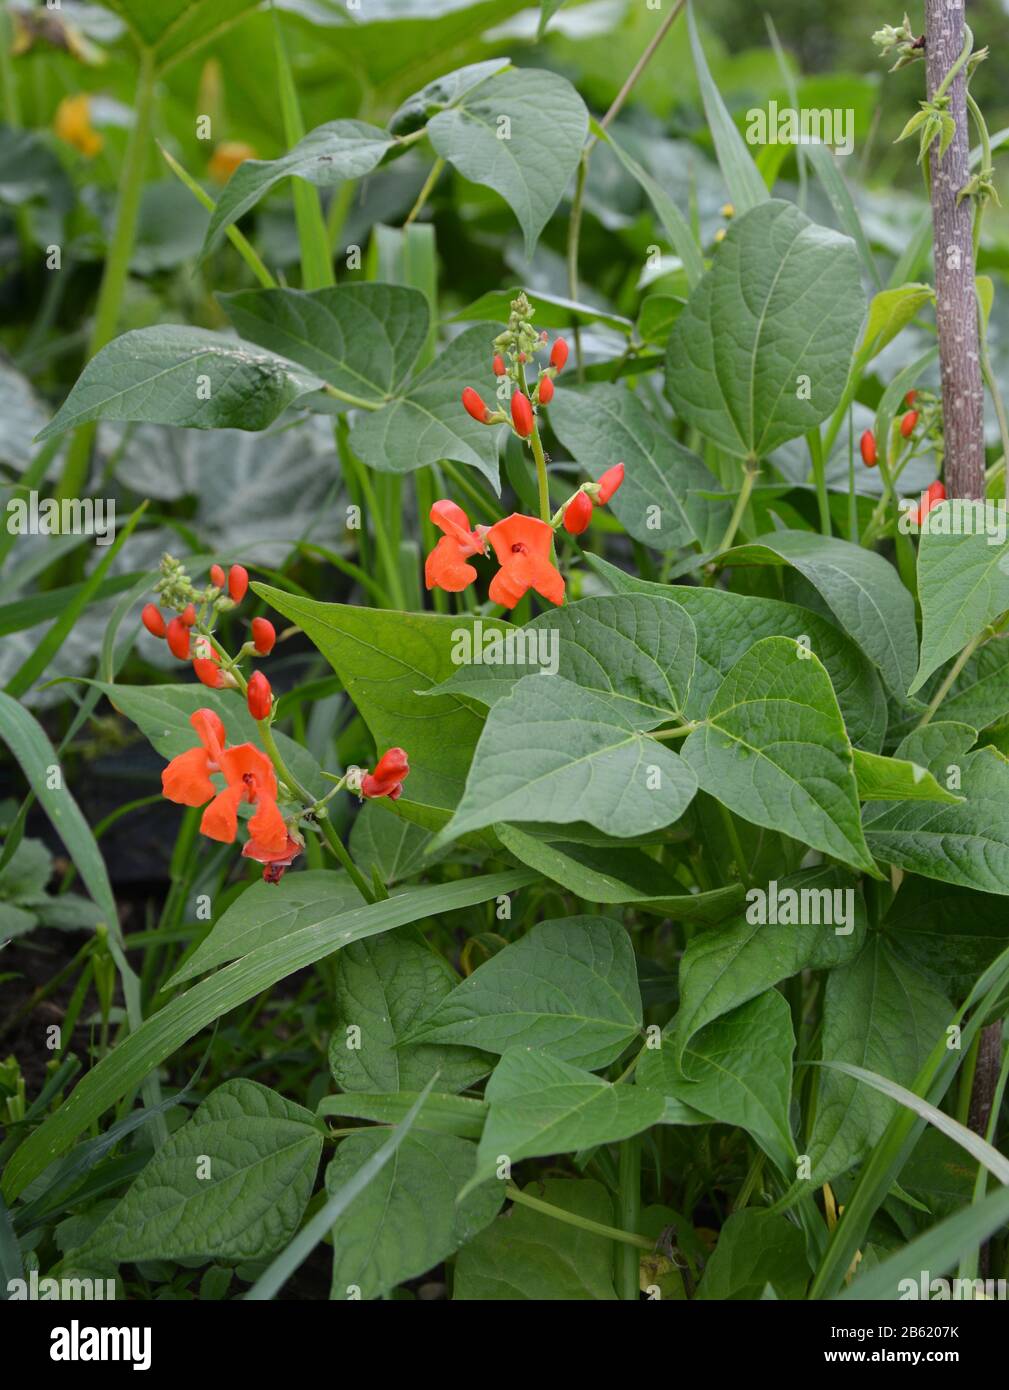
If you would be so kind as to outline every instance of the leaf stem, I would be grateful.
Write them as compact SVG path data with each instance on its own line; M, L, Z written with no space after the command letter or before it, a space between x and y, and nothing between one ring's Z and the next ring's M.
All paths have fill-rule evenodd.
M252 272L264 288L275 288L277 283L247 238L233 225L229 225L226 234ZM169 167L176 176L206 210L212 213L216 207L216 203L202 187L160 142L156 142L161 153Z
M512 1183L507 1183L506 1190L507 1198L516 1204L523 1205L566 1224L572 1225L596 1235L647 1251L651 1253L655 1248L654 1242L630 1232L600 1223L561 1208L540 1199L533 1197Z
M718 547L720 553L731 548L745 512L757 477L759 473L759 468L752 460L748 460L742 486L736 500L735 506L726 531Z
M423 209L433 189L445 166L445 159L439 156L435 161L421 189L415 202L403 224L403 230L412 225Z

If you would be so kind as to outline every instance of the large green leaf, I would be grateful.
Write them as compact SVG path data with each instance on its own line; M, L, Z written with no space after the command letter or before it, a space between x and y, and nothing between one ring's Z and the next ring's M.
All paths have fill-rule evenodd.
M576 916L542 923L492 957L459 985L405 1035L410 1042L469 1044L500 1054L517 1045L536 1049L593 1071L616 1059L641 1029L642 1015L634 955L627 932L618 923L602 917Z
M576 169L588 131L588 113L580 96L566 78L537 67L496 74L466 91L457 105L434 116L428 124L428 135L438 154L452 164L464 177L494 189L509 203L523 231L526 256L532 256L541 232L556 209Z
M681 1052L675 1038L663 1038L660 1048L646 1051L637 1069L638 1087L654 1090L686 1109L683 1114L669 1113L670 1123L699 1123L706 1119L745 1128L785 1174L792 1168L795 1151L789 1121L793 1054L795 1043L787 1000L775 989L768 989L696 1032Z
M715 1019L805 969L831 969L848 961L861 949L867 927L863 900L850 876L837 869L817 868L800 871L774 883L763 890L763 901L751 889L747 909L731 922L690 939L680 965L680 1006L675 1023L675 1040L681 1051L694 1035ZM811 921L816 909L820 921Z
M881 749L887 721L886 700L876 672L860 649L831 623L796 604L738 594L723 589L659 584L637 579L591 553L587 562L613 593L645 593L670 597L684 607L694 621L698 645L687 713L693 719L703 717L724 676L756 641L775 635L806 639L829 673L852 743L875 752Z
M381 405L394 396L412 369L428 337L430 313L427 298L418 290L389 284L367 283L302 292L290 289L259 289L218 296L236 329L245 339L300 364L333 386L361 400Z
M680 817L694 795L697 781L686 762L662 744L638 732L631 720L609 699L590 692L558 676L529 675L491 709L481 735L458 809L436 844L500 821L533 821L560 824L585 821L608 834L626 838L663 827Z
M17 1149L3 1174L3 1193L8 1200L17 1195L111 1105L137 1087L146 1076L205 1026L285 978L353 942L432 915L472 906L528 885L534 876L522 871L469 878L461 882L413 888L401 896L337 914L254 950L182 994L152 1016L87 1073L63 1103Z
M625 463L625 481L608 505L630 536L653 549L668 551L700 539L705 548L712 548L723 533L732 507L701 498L700 493L721 491L721 485L697 456L682 446L673 436L667 424L647 411L638 396L623 384L600 384L583 388L559 387L550 406L550 424L575 459L594 479L619 460Z
M952 1006L917 971L894 955L884 938L874 933L857 959L828 975L824 1004L821 1051L822 1060L846 1062L875 1071L904 1085L910 1084L952 1018ZM807 1143L813 1166L812 1181L817 1184L828 1182L857 1163L883 1132L894 1111L894 1103L846 1075L825 1068L820 1071L814 1126Z
M608 1301L617 1299L613 1286L613 1242L582 1225L556 1218L547 1213L517 1204L465 1246L456 1263L453 1296L455 1300L560 1301ZM613 1226L614 1217L611 1195L603 1185L594 1181L549 1178L531 1183L525 1192L531 1197L594 1226Z
M139 42L153 53L160 69L199 49L257 6L261 0L159 0L155 6L148 0L101 0L124 19Z
M877 873L862 833L852 752L828 674L815 655L789 638L771 637L754 644L734 666L708 706L705 725L691 733L683 746L682 759L691 766L701 787L745 819L783 832L856 868Z
M423 372L411 380L383 410L357 416L351 431L350 445L365 463L379 471L402 473L448 458L477 468L498 491L498 448L503 427L489 427L471 418L460 404L463 388L488 379L488 361L496 328L478 324L456 337Z
M174 325L133 330L114 339L89 361L59 411L37 438L43 440L99 419L148 422L205 429L234 428L259 432L302 397L321 390L324 381L294 364L243 341L201 329Z
M856 339L866 309L856 248L848 238L810 222L793 204L774 200L753 208L731 224L712 267L697 286L673 328L667 349L666 390L676 412L729 454L756 460L817 425L835 409L845 389Z
M1000 897L909 875L905 877L884 921L885 932L895 951L934 983L939 990L957 999L963 998L979 977L1009 943L1009 918Z
M804 531L781 530L757 538L753 543L734 548L724 555L725 563L790 565L803 575L817 590L844 629L878 667L888 687L902 696L912 679L918 657L913 597L901 582L895 567L875 552L843 540Z
M252 1080L235 1079L215 1088L190 1119L163 1144L85 1248L89 1257L119 1262L207 1257L227 1261L260 1259L278 1249L295 1233L311 1194L324 1139L323 1125L308 1111Z
M311 131L283 156L271 161L249 159L240 164L221 193L209 223L203 249L204 256L222 241L227 229L261 200L277 184L288 177L296 177L318 187L332 187L369 173L396 142L387 131L358 120L334 120Z
M921 663L909 691L913 694L945 662L955 656L991 622L1009 609L1009 542L991 544L983 529L975 534L963 534L964 528L954 509L982 505L959 501L938 503L928 514L928 529L921 534L918 553L918 591L922 612ZM960 534L943 534L954 526Z
M697 1298L722 1301L736 1299L759 1300L768 1284L782 1299L800 1299L809 1280L810 1272L807 1261L805 1237L800 1227L787 1218L759 1208L747 1208L732 1213L721 1228L716 1247L706 1267L697 1292Z
M420 1132L415 1126L390 1162L333 1225L332 1299L380 1299L398 1284L427 1272L468 1242L495 1218L505 1198L501 1184L488 1182L457 1202L458 1193L474 1171L477 1146L463 1138ZM345 1138L326 1172L326 1189L331 1194L339 1190L385 1141L386 1131L376 1130Z
M689 615L673 600L641 595L590 597L541 615L521 629L522 634L536 634L534 643L516 631L512 640L516 657L534 655L539 661L511 660L507 646L481 653L481 664L465 664L433 694L464 693L492 706L526 675L543 671L543 655L549 657L556 642L556 673L586 690L606 697L636 728L647 729L681 716L686 707L695 658L696 634Z
M414 1129L453 1135L462 1138L479 1139L488 1108L482 1099L434 1091L424 1098L414 1121ZM410 1091L377 1095L370 1093L355 1092L326 1097L320 1102L317 1113L321 1116L334 1116L367 1119L385 1124L398 1124L417 1102L419 1093Z
M562 1153L626 1139L660 1122L665 1109L663 1096L638 1086L611 1084L591 1073L538 1050L514 1047L504 1054L485 1089L489 1111L478 1149L476 1177L470 1185L496 1174L502 1157L507 1158L513 1166L524 1158Z
M964 666L941 705L942 721L959 721L978 729L983 729L1009 714L1009 640L1002 639L982 645Z
M860 801L890 800L942 802L946 804L960 804L965 800L938 783L932 773L915 762L899 758L886 757L856 749L854 753L854 765Z
M451 1092L463 1090L492 1069L494 1059L469 1047L445 1047L412 1041L412 1036L423 1036L432 1016L452 993L458 979L446 961L422 943L400 935L389 934L349 945L337 958L335 986L335 1026L329 1046L329 1067L342 1091L387 1092L421 1090L437 1071L439 1088Z
M279 612L299 625L332 665L368 727L380 755L390 746L404 746L409 756L411 769L402 800L450 809L456 806L481 728L481 721L459 698L443 695L420 701L415 693L441 683L457 669L452 657L458 633L470 627L473 619L429 614L411 614L307 600L258 583L254 590ZM505 631L505 627L485 618L483 629Z

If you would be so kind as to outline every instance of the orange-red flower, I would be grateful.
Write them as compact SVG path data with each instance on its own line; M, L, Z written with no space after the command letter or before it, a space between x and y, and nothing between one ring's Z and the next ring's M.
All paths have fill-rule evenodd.
M251 744L242 744L229 749L224 748L225 731L221 719L210 709L199 709L189 719L202 745L172 759L162 773L163 793L170 801L193 807L206 805L199 830L212 839L231 844L237 836L239 805L246 801L257 808L249 823L250 836L270 853L284 850L289 832L277 805L278 786L272 765L266 755ZM211 780L211 773L223 774L226 787L219 792Z
M388 750L379 761L373 772L366 773L362 779L360 789L362 797L369 798L389 797L392 801L398 799L402 790L402 784L410 771L407 753L401 748L395 747Z
M512 609L530 588L555 605L560 605L564 598L564 580L550 559L553 541L553 530L545 521L515 513L490 527L487 536L502 567L491 582L489 593L491 601Z
M477 571L467 561L468 557L483 552L485 547L484 535L486 528L480 527L472 531L466 513L454 502L444 499L433 503L429 518L444 534L425 561L425 582L428 590L437 587L450 592L460 592L477 578Z
M248 840L242 851L242 856L256 861L264 865L263 878L266 882L277 883L293 861L303 851L303 844L288 833L286 845L280 850L271 850L261 843L253 839Z

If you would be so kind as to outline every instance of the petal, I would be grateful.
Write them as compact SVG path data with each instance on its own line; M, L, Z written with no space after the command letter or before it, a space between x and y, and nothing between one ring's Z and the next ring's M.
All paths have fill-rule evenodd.
M223 722L213 709L199 708L190 717L190 723L213 762L218 762L225 743L226 734Z
M249 822L249 831L255 841L272 851L282 850L286 845L288 834L286 825L273 797L261 794L257 799L257 810Z
M204 812L200 826L201 833L212 839L226 843L234 842L237 832L237 808L244 794L244 787L240 785L229 786L223 791L217 794Z
M378 779L390 779L396 781L402 781L409 773L409 765L408 756L405 750L399 747L392 747L380 759L375 768L373 774Z
M460 592L477 579L477 572L474 567L466 563L464 551L454 539L444 535L428 556L425 565L425 581L427 589L440 588L449 592Z
M501 568L492 580L489 589L489 597L492 602L499 604L508 609L514 608L524 595L529 586L528 582L523 583L516 573L514 565L508 565Z
M288 834L284 847L280 850L272 850L268 848L260 841L253 839L248 840L242 850L242 856L264 864L279 864L288 865L303 851L303 845Z
M198 747L189 750L171 760L162 772L163 795L172 802L193 807L202 806L216 795L216 789L210 778L208 757L204 748Z
M446 536L456 540L461 546L468 543L472 533L468 517L461 507L449 500L443 499L434 503L430 512L430 519Z
M248 775L256 779L256 792L277 798L277 783L273 768L268 757L253 745L246 743L234 747L223 752L220 759L220 767L229 785L245 786L244 778Z
M549 524L534 517L513 513L490 528L487 537L494 549L500 563L504 565L516 554L516 547L531 555L549 559L553 543L554 533Z
M531 574L530 585L544 598L558 606L563 605L565 592L565 582L561 574L549 560L532 557L525 557Z

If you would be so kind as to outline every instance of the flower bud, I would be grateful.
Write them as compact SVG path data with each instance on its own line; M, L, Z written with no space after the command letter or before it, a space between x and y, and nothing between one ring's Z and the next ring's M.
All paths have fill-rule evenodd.
M539 404L544 405L549 404L554 395L554 386L552 378L544 374L539 380L538 395Z
M598 491L596 495L596 501L598 505L606 505L622 483L625 471L623 461L617 464L605 471L598 480Z
M917 396L917 390L911 389L904 395L904 404L908 407L912 407Z
M566 506L563 517L563 524L566 531L573 535L579 535L587 529L591 519L593 508L591 500L584 491L579 491Z
M900 433L906 439L912 434L919 418L917 411L911 410L906 413L903 417L900 424Z
M877 449L875 437L872 430L868 429L863 432L860 441L860 450L863 463L868 467L874 467L877 462Z
M198 657L193 660L193 670L199 681L211 689L220 689L224 686L223 675L216 657Z
M511 411L513 423L516 431L521 437L526 438L533 432L533 413L531 404L527 396L518 390L511 397Z
M152 635L158 638L164 638L166 633L166 626L164 618L157 606L148 602L142 610L141 619L144 626Z
M562 371L567 361L569 353L569 349L566 340L559 338L553 344L550 356L550 363L558 372Z
M209 575L211 583L219 589L224 590L226 583L226 577L223 568L217 564L213 564L210 568Z
M472 387L466 387L462 394L462 404L469 415L475 420L483 424L489 424L490 412L480 396Z
M500 354L496 354L493 359L492 366L494 374L499 377L504 376L506 372L506 367L503 358Z
M171 619L167 626L166 633L167 642L172 654L181 660L188 660L190 655L190 630L179 616Z
M197 615L194 604L189 603L180 616L183 623L187 628L191 628L195 624Z
M251 628L253 641L257 652L261 655L268 655L272 650L276 641L276 632L274 626L267 618L258 617L252 620Z
M256 721L265 719L269 716L272 705L272 693L270 683L262 673L257 671L250 679L247 690L247 702L250 714Z
M248 588L249 578L247 570L242 565L232 565L229 571L228 578L228 591L230 596L235 603L240 603L244 597Z

